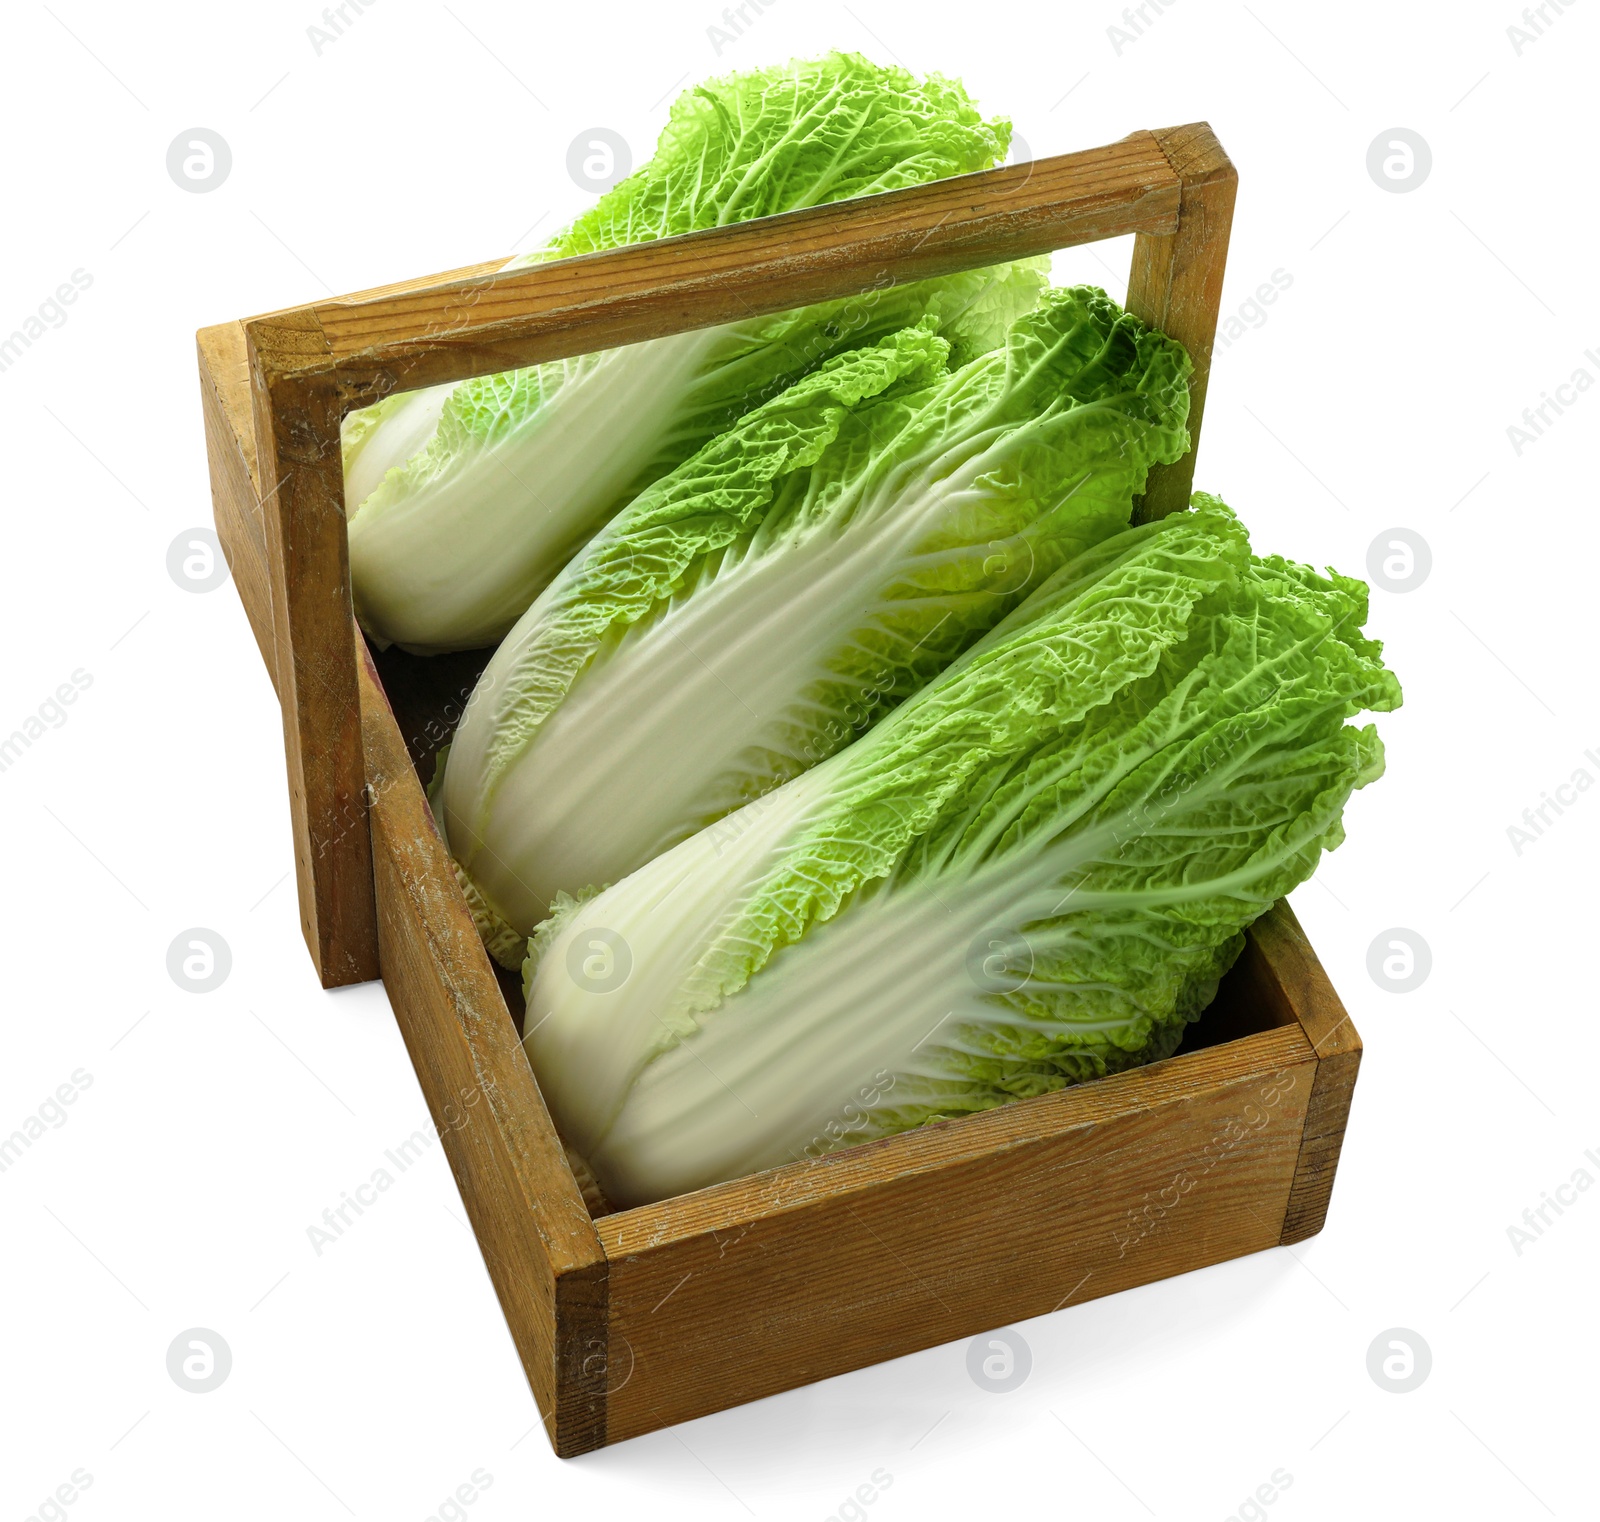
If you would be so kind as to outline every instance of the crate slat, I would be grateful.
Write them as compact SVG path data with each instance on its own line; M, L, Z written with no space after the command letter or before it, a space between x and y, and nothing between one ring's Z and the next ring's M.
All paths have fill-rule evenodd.
M388 294L329 300L246 324L268 376L306 380L329 375L405 389L499 371L862 292L880 281L907 282L1049 252L1058 248L1125 234L1177 231L1182 183L1155 134L1143 132L1104 147L535 266Z
M610 1365L633 1373L608 1399L607 1438L612 1441L1158 1279L1277 1245L1317 1063L1300 1027L1291 1025L1143 1069L781 1169L598 1220L610 1264Z
M387 992L540 1409L560 1446L576 1453L603 1443L607 1259L537 1086L489 960L454 878L450 860L369 655L360 667L363 726L372 802L379 942Z

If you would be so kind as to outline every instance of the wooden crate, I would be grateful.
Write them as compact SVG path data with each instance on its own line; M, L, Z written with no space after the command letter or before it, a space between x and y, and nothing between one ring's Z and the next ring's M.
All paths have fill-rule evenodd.
M520 1001L482 949L424 797L418 770L448 737L489 651L426 659L370 651L351 619L339 435L343 415L392 391L468 377L855 292L885 278L919 279L1124 234L1136 234L1128 308L1184 343L1195 361L1190 431L1199 431L1237 179L1206 124L1135 134L1101 148L850 202L502 274L499 262L200 331L198 343L216 526L283 712L302 928L325 986L382 976L556 1452L567 1456L851 1369L1316 1233L1325 1217L1360 1054L1360 1040L1286 904L1253 927L1246 951L1179 1055L1148 1067L627 1211L590 1217L519 1042ZM1193 453L1153 473L1139 512L1150 518L1185 506Z

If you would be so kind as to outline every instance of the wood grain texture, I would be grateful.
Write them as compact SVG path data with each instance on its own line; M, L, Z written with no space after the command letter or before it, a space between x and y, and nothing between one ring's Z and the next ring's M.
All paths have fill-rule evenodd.
M317 329L292 315L246 324L252 409L277 654L276 669L288 773L301 927L321 981L328 988L379 976L369 831L366 812L339 432L345 409L345 385L332 376L306 382L281 377L270 358L287 346L318 347ZM266 360L252 345L253 331L272 335Z
M272 683L277 688L277 639L274 625L263 516L255 476L254 442L250 408L248 362L242 325L236 322L200 330L196 338L215 527L236 588Z
M610 1261L610 1361L632 1373L610 1396L606 1432L612 1442L798 1385L1277 1244L1289 1196L1315 1063L1300 1028L1291 1025L1097 1082L600 1219L596 1225Z
M1293 1008L1318 1061L1296 1173L1281 1240L1288 1245L1320 1232L1325 1222L1360 1063L1362 1043L1350 1017L1287 902L1281 902L1252 931L1266 954L1266 962L1285 1002Z
M1194 366L1190 387L1190 451L1182 460L1152 469L1135 521L1149 521L1188 506L1206 398L1237 185L1237 172L1207 123L1195 123L1154 133L1181 184L1178 226L1170 231L1142 233L1136 237L1127 303L1128 310L1186 346Z
M1177 224L1180 182L1154 136L1140 133L1106 147L958 177L887 193L502 273L492 273L392 295L321 302L268 324L247 323L255 346L281 374L361 376L374 387L369 402L387 391L455 380L871 290L881 284L927 278L1129 233L1171 231Z
M454 879L449 859L370 657L360 665L364 747L371 793L379 941L387 992L556 1452L570 1456L603 1443L607 1261L531 1072L489 961Z

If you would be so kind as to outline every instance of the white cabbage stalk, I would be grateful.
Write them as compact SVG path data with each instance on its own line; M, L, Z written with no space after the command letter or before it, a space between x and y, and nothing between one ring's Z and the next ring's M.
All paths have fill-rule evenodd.
M398 395L346 452L346 496L359 504L348 530L353 594L364 626L382 641L425 654L492 644L507 632L550 578L649 470L694 392L693 384L728 329L712 328L555 362L520 372ZM440 413L458 390L454 411L440 431Z

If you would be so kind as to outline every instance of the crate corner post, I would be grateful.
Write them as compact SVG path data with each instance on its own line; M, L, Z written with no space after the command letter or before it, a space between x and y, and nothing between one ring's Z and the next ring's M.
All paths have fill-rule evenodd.
M340 424L347 408L315 308L302 308L248 321L244 327L275 650L275 672L283 720L301 926L323 987L367 981L380 977L366 778L364 769L340 449Z
M1177 227L1172 232L1141 232L1136 235L1126 305L1131 313L1185 345L1194 366L1190 382L1190 449L1181 460L1151 470L1135 521L1149 521L1186 508L1189 501L1208 385L1238 181L1237 171L1207 122L1199 122L1153 132L1181 186Z
M1274 978L1291 1007L1315 1059L1301 1145L1285 1211L1280 1244L1293 1245L1321 1232L1327 1217L1364 1047L1359 1033L1287 900L1281 901L1252 928L1270 963Z

